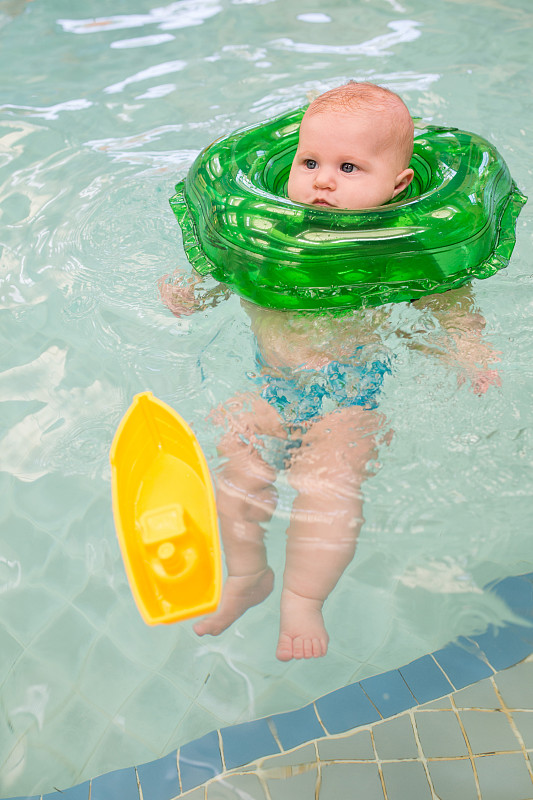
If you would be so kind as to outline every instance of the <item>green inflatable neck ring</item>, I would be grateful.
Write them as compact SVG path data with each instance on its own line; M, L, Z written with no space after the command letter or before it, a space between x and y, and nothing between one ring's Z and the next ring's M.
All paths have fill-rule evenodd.
M513 182L505 162L493 146L479 136L452 128L430 126L416 129L413 159L414 181L398 199L382 207L358 211L324 209L292 202L285 193L304 108L218 139L199 154L184 181L178 183L170 204L182 228L185 253L196 271L230 285L241 296L257 304L279 309L355 308L404 301L461 286L475 278L487 278L508 264L514 246L516 219L526 199Z

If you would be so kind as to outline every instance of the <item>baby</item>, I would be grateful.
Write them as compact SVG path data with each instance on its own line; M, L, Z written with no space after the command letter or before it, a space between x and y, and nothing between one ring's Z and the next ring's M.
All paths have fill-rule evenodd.
M297 202L343 209L364 209L382 205L397 196L413 179L413 171L409 166L413 148L413 121L407 108L401 99L391 91L372 84L350 82L346 85L333 89L318 97L308 108L301 123L298 148L291 169L288 185L288 197Z
M243 301L258 345L261 389L232 398L215 416L225 428L218 450L225 460L217 477L217 504L228 574L218 611L193 625L197 635L221 633L250 607L265 600L273 588L273 573L267 562L263 527L275 511L277 496L273 485L280 467L279 453L290 484L296 491L287 533L286 559L281 596L280 630L276 653L280 660L325 656L329 642L322 614L322 605L353 558L357 537L363 521L361 484L369 474L383 427L383 418L376 410L381 384L391 367L378 330L388 317L384 308L339 315L281 311L262 308ZM413 124L407 108L397 95L376 85L351 83L325 93L311 103L302 120L298 147L290 173L287 193L292 201L345 209L362 209L381 205L395 198L412 181L413 171L409 166L413 143ZM449 318L455 358L470 374L481 392L497 379L489 368L490 352L479 338L483 325L473 313L467 294L457 307L451 300L436 299L436 310L445 320L448 307L456 309ZM182 288L166 288L165 302L178 315L191 313L199 304L193 293L197 280ZM472 336L454 334L472 329Z

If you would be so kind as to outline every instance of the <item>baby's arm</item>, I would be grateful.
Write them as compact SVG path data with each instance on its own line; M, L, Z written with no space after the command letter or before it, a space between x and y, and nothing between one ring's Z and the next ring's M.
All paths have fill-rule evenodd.
M479 395L484 394L491 385L501 385L500 376L494 366L499 354L483 336L486 321L475 305L471 287L467 286L441 294L433 295L415 301L414 305L420 309L428 308L438 320L448 339L445 349L437 354L444 360L460 367L459 384L469 380L473 391Z
M231 289L223 284L217 283L207 286L207 280L195 272L188 274L184 272L176 271L172 276L166 275L161 277L158 282L159 291L164 304L178 317L190 315L199 310L214 307L222 300L228 298ZM172 280L168 281L170 276Z

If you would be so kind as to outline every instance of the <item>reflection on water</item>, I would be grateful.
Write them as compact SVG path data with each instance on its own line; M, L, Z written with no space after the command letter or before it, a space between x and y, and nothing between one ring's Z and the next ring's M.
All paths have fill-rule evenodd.
M526 193L530 155L527 146L529 86L523 75L530 62L527 10L491 2L352 2L318 12L293 0L185 0L160 6L145 0L130 14L119 4L95 0L78 14L66 0L31 2L0 0L2 95L0 110L0 404L0 617L0 795L11 796L63 788L107 770L147 761L218 726L300 705L344 683L408 661L509 612L483 588L493 578L532 568L528 538L531 488L531 312L527 297L531 272L522 247L531 224L529 205L521 214L517 249L509 270L474 286L473 314L481 313L486 324L445 326L433 310L397 305L358 323L378 331L375 342L364 342L370 362L386 353L392 372L385 374L371 425L353 421L359 450L340 432L334 449L330 430L307 448L295 429L287 440L262 435L257 451L270 473L262 495L267 558L277 580L270 595L240 616L219 636L198 638L191 624L149 630L138 617L124 573L112 524L107 453L115 427L135 392L148 389L176 408L194 427L216 477L227 475L229 461L216 452L225 431L212 418L237 398L260 397L268 381L255 353L261 336L271 362L288 335L270 318L252 323L234 295L194 315L176 319L161 300L158 284L163 277L190 273L168 199L199 151L220 135L306 102L308 93L324 91L351 78L376 80L401 93L414 114L479 132L495 142ZM280 596L291 515L308 525L322 497L321 519L330 518L333 503L348 501L346 555L363 516L356 552L323 607L330 643L327 657L311 663L277 661ZM365 478L356 486L328 481L323 466L333 458L333 471L366 447ZM310 331L295 317L290 334L303 346L337 341L325 318ZM493 348L501 384L472 385L473 373L485 362L480 343ZM310 394L324 396L325 376L317 374ZM350 339L350 357L365 338L360 331ZM328 360L347 364L346 351ZM312 537L295 537L297 548Z
M57 23L68 33L81 34L97 33L104 31L146 27L155 24L159 30L169 30L185 28L202 24L206 20L222 11L222 6L215 0L205 0L200 4L195 0L179 0L166 6L152 9L146 14L136 14L118 15L88 19L58 19ZM165 38L151 44L166 42L169 38ZM143 36L143 40L149 38Z

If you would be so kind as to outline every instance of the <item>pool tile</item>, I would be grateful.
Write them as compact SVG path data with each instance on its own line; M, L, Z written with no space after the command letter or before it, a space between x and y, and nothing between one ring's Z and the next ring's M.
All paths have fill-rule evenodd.
M42 800L89 800L90 785L90 781L82 783L63 791L58 791L44 795L43 796ZM14 800L24 800L21 798L17 798Z
M424 704L420 706L420 710L441 710L445 709L449 710L453 706L451 705L450 696L445 696L447 697L440 698L434 701Z
M475 778L464 737L448 696L451 692L475 758L483 800L522 800L533 796L533 782L523 752L497 752L520 749L520 743L505 715L497 712L499 701L489 677L493 676L505 702L512 708L533 708L533 661L517 664L533 650L533 627L511 623L501 627L491 625L483 634L461 638L433 654L417 659L404 667L343 687L296 711L221 729L226 768L241 770L202 785L222 772L223 765L216 731L182 747L179 753L180 773L186 800L228 800L245 795L251 800L266 800L264 787L249 763L278 752L277 738L284 750L299 749L265 759L262 765L272 800L310 799L315 796L317 776L315 745L297 746L315 738L320 760L337 762L322 764L321 800L346 796L355 786L364 800L383 800L383 792L369 730L337 738L326 738L315 709L329 733L338 734L372 722L376 750L382 765L388 800L428 800L432 796L425 769L420 761L409 714L387 719L424 702L424 706L413 713L435 793L443 800L477 798ZM139 800L136 771L132 768L108 773L66 791L47 794L41 800L95 800ZM164 758L139 766L137 771L144 797L150 800L172 800L180 793L175 751ZM524 617L533 617L533 574L496 582L490 590L502 598L512 610ZM533 749L533 712L515 710L512 717L527 747ZM367 761L371 763L342 763L343 759ZM36 797L16 800L40 800Z
M356 727L378 721L381 717L366 695L359 684L352 684L321 697L315 704L321 720L329 734L341 733Z
M263 760L261 766L262 771L275 770L289 766L297 766L305 764L312 764L316 763L316 751L313 742L288 753L278 754Z
M460 637L457 643L451 643L433 654L434 658L442 668L455 688L459 689L492 675L493 671L482 659L474 645Z
M177 765L177 752L173 750L170 754L155 761L149 762L137 767L137 772L142 792L144 798L149 798L149 800L168 800L174 797L180 793L180 786Z
M138 800L140 798L135 770L132 766L131 768L119 770L104 774L92 780L90 795L91 800L116 800L117 796L124 800Z
M382 765L382 769L387 795L387 800L405 800L407 797L410 800L432 800L432 795L426 772L421 762L399 762L397 763L387 763Z
M373 733L376 750L379 758L383 760L417 758L419 754L412 725L411 719L409 715L404 714L394 719L377 724L373 728Z
M42 795L32 796L25 795L23 796L18 796L14 798L11 798L11 800L42 800ZM45 795L44 798L53 798L54 800L58 800L62 797L62 793L58 792L53 792L55 793Z
M322 767L322 781L320 791L320 800L338 800L342 798L354 797L354 787L357 787L358 796L367 800L384 800L384 796L377 766L373 764L327 764Z
M415 720L421 745L426 758L443 757L455 757L468 755L467 747L458 721L453 711L444 710L434 713L414 712Z
M298 798L301 800L312 800L316 797L316 792L318 772L316 768L299 774L295 774L280 780L271 779L267 779L267 784L270 795L270 800L295 800Z
M523 708L533 708L533 662L526 662L517 665L513 668L500 673L494 678L504 701L510 708L518 709Z
M524 742L526 749L533 749L533 711L515 711L512 715L513 719Z
M533 648L532 630L524 627L509 623L504 627L498 627L491 624L486 632L480 635L469 637L478 644L489 662L496 671L503 670L515 664L530 655Z
M455 693L453 697L454 703L457 708L473 708L496 709L500 709L500 701L496 694L492 683L490 679L485 679L477 683L465 688Z
M338 738L321 739L318 743L319 758L323 761L348 759L346 760L375 760L375 755L371 736L369 731L361 731L349 736Z
M533 584L532 575L527 576L512 576L489 585L486 589L502 598L513 611L523 617L533 617Z
M466 710L459 713L472 751L475 755L491 753L498 751L515 751L519 749L520 745L505 714L495 711L486 711Z
M278 737L284 750L288 750L312 739L318 738L324 735L324 730L320 724L317 717L314 706L312 704L294 711L282 714L275 715L269 718L270 722L274 725Z
M208 785L207 790L207 800L235 800L235 798L246 798L246 800L266 800L265 793L260 781L258 777L251 773L246 774L238 774L219 778Z
M194 788L222 772L222 761L219 746L218 732L214 731L181 747L178 753L179 772L183 791Z
M373 703L384 718L392 716L415 706L417 702L407 686L398 670L393 670L361 681L360 685Z
M437 797L441 800L479 800L473 768L470 759L462 760L428 761L428 768L431 780Z
M280 752L279 747L273 736L266 719L261 719L220 729L223 744L224 760L228 770L248 763L264 756Z
M521 754L497 754L477 757L475 761L481 793L483 800L522 800L533 797L533 783L527 768L525 757Z
M432 657L427 655L412 662L399 670L409 688L417 700L420 705L453 692L454 688Z

